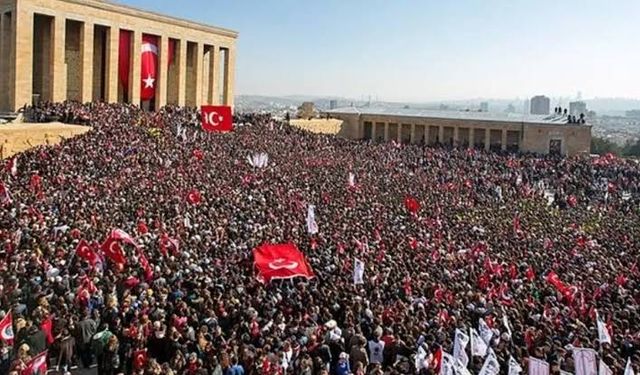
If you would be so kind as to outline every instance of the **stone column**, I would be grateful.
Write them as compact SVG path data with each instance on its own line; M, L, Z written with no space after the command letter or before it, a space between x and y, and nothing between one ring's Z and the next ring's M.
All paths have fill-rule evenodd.
M187 40L182 38L179 42L178 70L178 106L184 106L186 102L186 87L187 79L186 75L187 45Z
M438 129L438 139L439 143L443 144L445 143L444 138L444 126L439 126Z
M106 74L105 81L105 86L107 90L106 95L106 101L110 103L118 103L118 86L119 46L119 35L120 31L118 27L114 26L111 26L108 31L107 54L105 61L106 65L105 70ZM129 79L136 81L133 77ZM139 91L139 81L138 83L138 89Z
M141 101L141 84L142 86L141 67L142 41L142 33L138 30L133 30L131 33L131 62L129 83L130 87L129 91L131 103L140 107Z
M156 85L155 107L156 111L166 105L167 99L168 80L169 44L169 38L165 35L160 35L158 38L159 53L158 60L159 67L158 68L158 75L156 78Z
M410 143L412 144L416 143L415 135L416 131L416 126L415 124L411 124L411 130L410 139Z
M208 77L210 81L209 86L209 90L208 103L212 105L219 104L220 100L219 89L219 85L218 85L220 73L220 51L218 45L213 45L211 49L209 62L210 64L209 73L210 71L210 77Z
M454 126L453 137L453 142L454 146L458 146L459 142L459 128L458 126Z
M389 125L390 124L386 123L384 125L384 139L385 141L389 141Z
M469 148L474 148L475 138L475 129L472 127L470 127L469 130Z
M203 102L203 71L204 49L204 44L201 42L197 42L197 46L195 50L194 68L195 80L195 89L196 93L195 98L195 103L196 107L200 107Z
M18 2L11 18L11 24L10 68L10 108L16 111L24 105L32 103L32 87L33 35L34 13L24 6L24 2ZM20 51L19 55L16 51Z
M225 55L225 75L223 93L224 101L224 105L234 107L234 95L235 73L235 47L231 48L227 49L227 53Z
M502 150L506 150L507 146L507 129L502 129L501 140L501 148Z
M53 43L52 48L52 58L51 60L53 77L51 81L52 87L52 102L61 102L66 100L67 92L67 76L65 59L66 33L66 18L58 16L53 18L53 32L52 39Z
M0 111L9 110L7 102L7 94L8 90L7 86L9 82L9 78L5 72L5 57L8 53L6 44L5 42L9 37L5 31L5 16L4 12L0 12L0 76L5 77L5 79L0 79Z
M484 146L485 150L490 150L490 131L492 131L488 128L486 128L485 131L485 144Z
M372 122L371 125L371 138L374 142L376 139L376 122Z
M86 21L83 25L80 40L80 44L82 64L82 100L84 103L91 102L93 98L93 70L94 38L94 24Z

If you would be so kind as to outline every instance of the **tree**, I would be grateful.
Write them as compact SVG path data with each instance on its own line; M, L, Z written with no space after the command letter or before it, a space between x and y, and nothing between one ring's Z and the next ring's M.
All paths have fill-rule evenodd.
M607 153L612 153L616 155L620 155L622 150L617 144L606 139L598 137L592 137L591 142L591 153L594 154L603 155Z
M640 156L640 139L639 139L634 142L627 142L627 143L622 150L622 155L627 156Z

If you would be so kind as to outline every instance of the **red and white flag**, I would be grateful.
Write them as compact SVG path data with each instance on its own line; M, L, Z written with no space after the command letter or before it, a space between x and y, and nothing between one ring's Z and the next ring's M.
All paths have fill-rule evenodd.
M413 214L415 214L419 211L421 207L419 202L413 197L409 196L406 196L404 202L405 206L407 210Z
M263 244L253 250L254 259L254 263L258 273L258 279L264 282L269 282L274 279L287 279L297 277L313 278L315 276L311 268L308 264L302 252L292 243L284 244Z
M6 165L6 169L12 176L16 176L17 174L17 170L18 166L17 157L10 158Z
M13 325L12 315L9 311L5 316L0 323L0 337L7 345L12 345L14 340Z
M233 130L233 119L231 107L227 106L201 106L201 118L203 131L212 132L228 132Z
M0 203L3 204L11 204L13 201L10 194L8 189L4 183L0 181Z
M46 375L48 370L47 359L48 351L44 351L31 359L26 365L26 367L22 370L21 375Z
M77 256L88 261L94 267L100 260L99 256L91 247L89 243L83 239L78 243L75 251Z
M155 98L158 60L158 38L152 35L142 34L141 65L141 84L140 99L144 101Z
M147 350L145 349L142 349L134 351L133 356L133 363L134 369L139 370L144 369L147 363L148 359Z
M187 193L187 200L190 204L195 205L201 202L202 198L201 193L196 189L192 189L191 191Z
M142 248L138 248L138 259L142 268L144 272L144 276L146 281L149 281L153 279L154 273L153 268L150 264L143 251Z
M120 245L120 241L130 244L137 247L138 246L134 239L122 230L116 229L117 230L112 230L101 246L101 248L105 256L114 262L118 264L126 264L126 258L123 250Z
M612 339L609 331L607 326L596 311L596 318L598 334L598 338L600 345L607 343L608 344L612 344Z
M170 238L166 233L161 236L160 241L160 251L164 257L165 256L166 256L169 249L173 255L175 256L179 254L179 243L177 239Z

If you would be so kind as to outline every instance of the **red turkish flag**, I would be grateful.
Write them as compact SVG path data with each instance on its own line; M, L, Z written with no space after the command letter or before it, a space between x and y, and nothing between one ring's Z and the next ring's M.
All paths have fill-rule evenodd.
M414 197L408 196L407 196L404 201L406 209L409 211L413 214L415 214L421 209L420 204Z
M293 243L285 244L264 244L258 247L253 250L254 260L254 264L258 271L258 279L264 282L268 282L274 279L287 279L297 277L313 278L315 276L311 268L308 264L304 256Z
M45 375L48 370L47 361L47 357L48 351L44 351L31 359L26 365L26 367L21 371L21 375Z
M114 262L118 264L126 264L126 259L123 251L117 240L110 235L101 246L101 248L105 256Z
M233 118L230 106L202 106L201 111L202 129L208 132L228 132L233 130Z
M142 39L141 62L141 86L140 97L143 101L155 98L158 60L158 38L154 36L143 34Z
M201 194L198 190L194 189L187 194L187 201L191 204L197 204L201 202L202 198Z
M142 349L134 351L133 356L133 365L136 370L140 370L144 368L146 366L148 359L147 353L146 349Z
M99 262L99 256L83 238L78 244L76 248L76 255L88 261L93 266Z
M10 311L0 322L0 339L6 343L12 345L14 341L13 324L12 315Z

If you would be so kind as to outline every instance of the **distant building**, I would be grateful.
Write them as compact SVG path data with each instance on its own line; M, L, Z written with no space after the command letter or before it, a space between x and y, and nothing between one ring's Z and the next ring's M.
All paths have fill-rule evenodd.
M506 113L513 113L515 112L515 108L513 104L510 103L505 110Z
M336 109L338 106L338 101L336 100L330 100L329 105L330 109Z
M489 110L489 103L487 102L481 102L480 105L480 111L483 112L488 112Z
M589 154L591 138L591 126L587 124L566 124L566 118L557 116L468 111L443 111L416 109L360 108L346 107L326 112L333 117L344 121L338 135L345 138L371 140L377 142L393 141L408 144L440 144L489 150L502 150L532 152L543 154L549 153L571 156L581 154Z
M550 114L550 99L544 95L540 95L532 98L530 104L530 113L537 115L546 115Z
M569 113L572 115L578 116L581 114L587 114L587 107L585 102L581 101L575 101L569 103Z
M626 111L626 117L640 119L640 109L635 109L637 110L632 110Z

